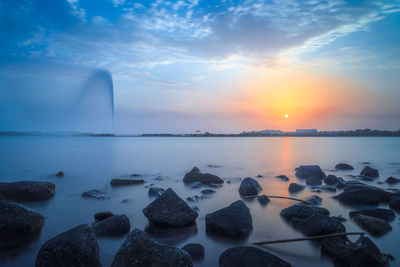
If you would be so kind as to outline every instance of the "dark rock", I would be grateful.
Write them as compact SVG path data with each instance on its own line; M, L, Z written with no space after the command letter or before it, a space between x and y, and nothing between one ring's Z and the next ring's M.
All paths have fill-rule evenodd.
M178 228L176 227L157 225L150 223L143 229L147 235L151 238L158 242L168 245L173 246L177 246L177 245L198 234L197 224L192 224Z
M128 186L142 184L145 182L143 179L112 179L111 182L111 186Z
M100 259L99 248L97 242L93 233L89 226L84 223L49 240L43 244L36 258L36 267L43 266L83 266L94 267L103 266Z
M308 202L315 205L321 205L322 201L322 198L316 195L313 195L309 197L305 200Z
M325 184L330 185L336 185L339 181L338 177L334 175L328 175L324 180Z
M345 186L346 182L342 177L338 177L338 182L335 184L336 188L341 189L343 189Z
M335 169L340 170L352 170L354 169L353 166L349 165L351 164L344 163L340 163L336 165L335 168Z
M380 208L376 208L374 209L363 210L357 211L353 211L349 213L350 218L351 217L357 214L360 214L377 218L382 219L389 222L389 221L393 221L395 219L395 215L393 211L389 209Z
M198 182L192 182L190 187L193 189L201 188L203 185L202 183Z
M321 179L317 177L310 177L306 178L306 185L313 186L317 185L321 185L322 183L322 179Z
M326 186L319 185L321 186L313 186L309 189L313 192L325 192L323 191L332 192L336 192L337 188L333 186L325 185Z
M400 197L395 197L397 198L393 198L390 202L389 205L391 206L389 207L400 213Z
M396 184L400 182L400 179L394 177L390 177L386 179L385 182L391 185Z
M209 187L214 188L218 188L222 187L222 184L216 184L212 183L208 185Z
M144 215L147 217L149 221L156 224L160 224L172 226L184 226L194 222L198 215L188 204L184 201L169 187L162 195L157 198L152 202L145 208L143 210Z
M132 177L141 177L142 175L135 173L130 175Z
M381 203L389 202L391 198L393 198L394 194L377 187L370 186L359 182L346 182L344 188L344 192L333 197L337 199L341 202L348 205L378 205Z
M188 252L193 260L200 260L204 258L205 252L204 246L200 245L202 244L192 243L188 243L190 244L187 244L181 249Z
M257 198L258 202L262 205L265 205L269 203L270 201L270 199L265 195L260 195L262 196L257 196Z
M0 182L0 193L4 200L19 202L24 202L45 200L49 199L54 196L55 192L55 184L48 182L24 181L20 181L18 182Z
M197 212L199 212L200 209L196 206L192 206L192 209Z
M102 200L109 199L109 198L106 193L106 192L100 190L94 189L87 191L81 194L82 197L85 198L90 198Z
M130 222L127 216L123 215L113 215L94 224L92 228L96 236L115 237L123 236L124 235L130 231Z
M30 241L35 238L39 234L44 223L45 219L42 215L19 204L11 202L5 201L0 201L0 249L17 247L26 243Z
M203 199L203 197L201 196L195 195L191 197L187 197L187 198L186 200L190 202L196 202Z
M201 194L206 195L211 195L215 193L216 193L216 191L211 189L205 189L201 191Z
M57 171L56 177L64 177L64 172L63 171L59 171L58 173Z
M275 177L278 178L282 180L283 181L289 181L290 179L285 175L279 175Z
M379 173L378 170L368 166L367 166L365 167L364 167L360 173L360 176L375 178L379 177Z
M303 190L304 190L305 186L303 185L302 185L295 183L291 183L289 186L288 191L291 193L297 193Z
M131 199L123 199L121 202L121 203L125 204L129 204L134 201Z
M104 212L99 212L94 215L95 221L96 222L103 220L114 215L112 212L106 211Z
M357 214L351 215L351 218L362 228L371 234L377 236L381 236L388 232L392 230L392 228L385 220L374 217L368 216L358 213Z
M221 166L219 165L210 164L208 165L207 166L207 167L212 168L221 168Z
M253 196L258 194L262 189L258 182L255 179L248 177L242 181L240 186L239 189L239 193L243 196Z
M201 173L199 169L196 167L195 167L188 173L186 173L183 179L184 184L185 183L188 183L199 182L203 184L209 184L211 183L220 184L224 182L222 179L215 175L207 173Z
M226 207L209 214L207 214L205 218L206 222L206 230L212 231L231 237L236 238L240 238L245 237L250 234L253 228L252 223L252 219L249 208L245 204L242 200L239 200Z
M309 185L317 185L321 184L323 179L327 176L325 174L322 170L318 165L303 165L295 169L296 173L296 176L301 179L309 179ZM321 183L316 182L321 181Z
M341 222L345 222L348 220L346 218L341 215L337 216L332 216L334 217L341 221Z
M302 232L307 236L312 236L329 234L341 232L347 232L344 226L340 220L334 217L330 217L326 215L320 214L317 213L306 218L302 219L294 218L292 221L293 226L298 229Z
M284 209L280 212L281 216L287 220L290 221L295 218L302 219L304 219L311 216L315 214L329 215L329 211L327 209L310 205L300 204L296 204Z
M134 229L127 237L114 258L112 265L112 267L134 267L151 266L176 267L182 266L188 267L193 266L189 253L183 250L158 243L150 238L143 232L138 229Z
M252 267L256 266L275 267L290 267L291 265L287 262L276 256L266 251L256 247L248 246L242 246L230 248L224 251L221 255L219 259L219 267Z
M260 175L255 176L258 178L262 178L264 176Z
M150 187L148 191L148 195L152 197L157 197L163 194L166 191L162 188L156 187Z

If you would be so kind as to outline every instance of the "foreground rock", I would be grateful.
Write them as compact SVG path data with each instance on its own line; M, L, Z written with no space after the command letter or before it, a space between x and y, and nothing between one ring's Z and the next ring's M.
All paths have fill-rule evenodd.
M400 182L400 179L394 177L390 177L386 179L385 182L391 185L392 185L396 184Z
M262 192L262 188L256 180L252 178L248 177L241 182L239 189L239 191L240 195L245 196L252 196L257 195L261 190Z
M224 251L221 255L219 259L219 267L252 267L256 266L277 267L290 267L291 265L287 262L272 254L259 248L250 246L242 246L230 248Z
M376 209L363 210L357 211L353 211L349 213L350 218L351 217L357 214L360 214L377 218L382 219L389 222L389 221L393 221L395 219L395 215L393 211L389 209L379 208L374 208Z
M314 205L321 205L322 203L323 198L322 200L322 198L316 195L313 195L309 197L305 200L308 202Z
M305 189L305 187L306 186L295 183L291 183L289 186L288 191L291 193L297 193Z
M253 228L252 223L252 219L249 208L245 204L242 200L239 200L226 207L209 214L207 214L205 218L206 222L206 230L216 232L229 237L236 238L241 238L245 237L250 234Z
M193 260L200 260L204 258L205 252L204 246L200 245L202 244L192 243L188 243L190 244L187 244L181 249L188 252Z
M400 213L400 197L395 197L397 198L393 198L390 202L389 205L391 206L389 207Z
M392 228L385 220L374 217L368 216L359 213L351 216L351 217L358 225L369 233L375 236L381 236L388 232L392 230Z
M344 204L351 205L378 205L381 203L389 202L394 196L394 194L377 187L370 186L359 182L355 182L351 183L347 182L344 188L344 192L334 197Z
M156 187L150 187L148 191L148 195L152 197L157 197L163 194L166 191L162 188Z
M107 211L105 212L99 212L94 215L95 221L96 222L103 220L114 215L112 212Z
M146 182L142 179L112 179L110 183L112 187L113 186L126 186L137 185L145 183Z
M293 226L298 229L302 232L307 236L313 236L329 234L341 232L345 232L346 230L344 226L340 220L335 217L330 217L326 215L320 214L315 214L303 219L294 218L292 221Z
M95 267L102 266L97 242L91 229L87 224L82 224L51 239L44 243L40 249L36 258L36 267L43 266L80 266Z
M169 187L164 193L152 202L145 208L143 210L144 215L148 218L149 221L153 223L158 224L173 226L184 226L194 222L198 215L187 203L183 200Z
M54 196L55 192L55 184L48 182L24 181L20 181L18 182L0 182L0 195L2 195L2 199L5 200L19 202L24 202L45 200L49 199Z
M42 215L19 204L14 203L6 201L0 201L0 249L16 247L22 245L27 242L35 238L39 234L42 227L44 223L45 219Z
M296 204L284 209L279 213L285 219L289 221L291 221L295 218L300 219L304 219L311 216L315 214L329 215L329 211L327 209L310 205L300 204Z
M111 237L117 237L122 236L126 234L130 231L130 222L127 216L123 215L114 215L110 217L109 217L98 222L93 225L92 228L96 236Z
M264 206L265 205L269 203L270 201L270 199L265 195L260 195L262 196L257 196L257 199L260 204Z
M207 173L201 173L199 169L196 167L195 167L188 173L186 173L183 179L184 184L185 183L188 183L199 182L203 184L211 184L209 183L222 184L224 181L222 179L215 175Z
M193 266L189 253L181 249L176 248L164 245L149 238L145 233L138 229L134 229L127 237L115 256L111 267L139 267L146 266L181 267L188 267Z
M325 184L330 185L336 185L339 181L338 177L334 175L328 175L324 180Z
M364 167L360 173L360 176L368 177L372 178L376 178L379 177L379 172L378 170L368 166L367 166L365 167Z
M345 163L340 163L336 165L335 168L337 170L352 170L355 168L349 164Z
M324 172L322 170L318 165L303 165L295 169L296 173L296 176L301 179L305 179L307 185L321 185L323 180L326 176Z
M109 199L109 198L106 193L106 192L96 189L93 189L82 193L81 196L84 198L89 198L101 200Z

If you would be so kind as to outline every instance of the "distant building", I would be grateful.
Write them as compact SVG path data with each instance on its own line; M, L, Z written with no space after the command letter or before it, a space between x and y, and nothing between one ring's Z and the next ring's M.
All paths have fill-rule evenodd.
M298 129L297 128L296 133L307 134L314 134L318 133L318 130L316 129Z

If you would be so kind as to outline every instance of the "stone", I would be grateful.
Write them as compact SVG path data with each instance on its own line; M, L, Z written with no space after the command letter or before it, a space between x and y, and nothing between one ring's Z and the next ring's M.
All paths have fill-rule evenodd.
M94 189L87 191L82 193L81 196L84 198L89 198L101 200L109 199L109 198L106 193L106 192L100 190Z
M240 185L239 190L240 195L245 196L253 196L258 194L262 189L258 182L255 179L248 177L242 181Z
M275 177L278 178L282 180L283 181L289 181L290 179L285 175L279 175Z
M395 210L395 211L400 213L400 197L395 197L397 198L393 198L389 203L390 208Z
M262 196L257 196L257 199L260 204L264 206L265 205L269 203L270 201L270 199L265 195L260 195Z
M140 177L143 175L136 173L129 175L132 177Z
M291 264L272 254L266 251L256 247L250 246L240 246L227 249L221 255L219 259L219 267L252 267L256 266L275 267L290 267Z
M224 181L222 179L215 175L207 173L201 173L199 169L196 167L195 167L188 173L186 173L183 179L184 184L185 183L188 183L199 182L203 184L208 184L212 183L217 184L222 184Z
M49 240L42 245L37 255L35 265L36 267L47 266L80 266L95 267L102 266L98 245L93 232L87 224L82 224L55 237Z
M16 182L0 182L0 193L4 201L5 200L16 202L21 202L38 201L47 200L54 196L55 192L55 184L48 182L26 181L20 181Z
M258 175L255 177L259 178L263 178L263 176L262 175Z
M57 171L56 177L64 177L64 172L63 171L59 171L58 173Z
M201 191L201 194L206 195L211 195L215 193L216 193L216 191L211 189L205 189Z
M193 264L189 253L181 249L165 245L151 239L145 233L138 229L134 229L127 237L115 256L111 266L114 267L135 267L150 266L154 267L158 266L169 267L191 267Z
M190 187L193 189L201 188L203 185L202 183L198 182L192 182Z
M130 231L130 222L127 216L125 215L114 215L99 221L92 226L94 232L96 236L109 237L117 237L122 236L126 234Z
M375 208L373 209L363 210L357 211L353 211L349 213L350 218L351 217L357 214L361 214L374 217L377 218L382 219L388 222L392 221L395 219L395 215L393 211L389 209L379 208Z
M292 221L293 226L298 229L302 232L307 236L312 236L323 235L341 232L347 232L344 226L340 220L336 218L321 214L318 213L303 219L294 218Z
M120 202L124 204L129 204L133 202L133 200L131 199L124 199Z
M319 178L314 176L310 176L312 177L307 177L306 180L306 185L313 186L317 185L321 185L322 183L322 179Z
M311 186L310 191L315 192L336 192L337 190L338 189L334 186L324 185L325 186L319 185L321 186Z
M360 176L375 178L379 177L379 172L378 170L368 166L365 166L360 173Z
M206 215L205 219L206 221L206 227L207 231L211 231L216 232L223 235L234 238L242 238L248 236L251 232L253 228L252 223L252 219L249 208L245 204L242 200L238 200L229 206L216 211Z
M213 188L218 188L222 187L222 184L216 184L212 183L207 185L210 187Z
M182 250L187 251L190 255L193 260L201 260L204 258L205 252L204 246L200 245L202 244L193 243L189 243L182 247Z
M17 247L26 243L32 240L38 236L45 221L45 218L40 214L22 205L16 203L5 201L0 201L0 249L5 249L10 248Z
M184 226L190 224L194 222L198 215L187 203L183 200L169 187L163 194L150 203L147 207L142 210L144 214L151 223L157 224L173 226Z
M375 236L381 236L388 232L392 230L392 228L388 222L382 219L361 214L362 213L358 213L356 214L351 215L351 217L361 228L365 230L369 233Z
M322 170L318 165L303 165L295 169L296 175L298 178L302 179L306 179L310 178L310 182L313 181L323 180L326 176L324 172Z
M156 187L150 187L148 191L148 195L151 197L157 197L163 194L166 191L162 188Z
M146 182L142 179L112 179L111 182L111 186L126 186L137 185L145 183Z
M400 179L394 177L390 177L386 179L385 182L391 185L392 185L396 184L400 182Z
M330 185L336 185L339 181L338 177L334 175L328 175L324 180L325 184Z
M295 183L291 183L289 186L288 191L291 193L297 193L304 190L306 188L304 187L306 186Z
M99 212L94 215L95 222L97 222L105 219L114 215L112 212L106 211L104 212Z
M315 214L329 215L329 211L327 209L310 205L300 204L296 204L284 209L279 213L285 219L289 221L291 221L295 218L302 219L304 219L311 216Z
M349 164L345 163L340 163L336 165L335 168L337 170L352 170L355 168Z
M313 195L309 197L305 200L308 202L314 205L321 205L322 203L323 198L322 200L322 198L316 195Z
M349 205L378 205L381 203L387 203L393 198L394 194L377 187L370 186L359 182L346 182L344 187L344 191L338 195L333 197L337 199L342 203Z

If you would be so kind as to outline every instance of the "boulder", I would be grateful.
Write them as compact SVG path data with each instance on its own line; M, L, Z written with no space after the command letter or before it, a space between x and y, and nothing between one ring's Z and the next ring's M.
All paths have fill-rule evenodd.
M285 219L289 221L291 221L295 218L302 219L304 219L311 216L315 214L329 215L329 211L327 209L310 205L300 204L296 204L284 209L279 213Z
M190 244L187 244L181 249L188 252L193 260L200 260L204 258L205 252L204 246L200 245L202 244L192 243L188 243Z
M94 215L95 222L97 222L105 219L114 215L112 212L106 211L104 212L99 212Z
M303 165L295 169L296 175L298 178L303 179L309 179L310 177L310 182L314 182L319 180L322 181L326 176L324 172L322 170L318 165Z
M335 168L337 170L352 170L354 169L353 166L349 165L351 164L344 163L340 163L336 165Z
M195 167L188 173L186 173L183 179L184 184L185 183L188 183L199 182L203 184L211 184L209 183L222 184L224 181L222 179L215 175L207 173L201 173L199 169L196 167Z
M192 184L191 182L190 188L195 189L200 188L204 185L202 183L198 182L193 182Z
M219 259L219 267L252 267L256 266L275 267L291 267L290 263L289 263L274 255L266 251L256 247L248 246L242 246L230 248L224 251L221 255Z
M213 188L219 188L223 186L222 184L216 184L212 183L207 185L210 187Z
M117 237L122 236L129 232L130 230L130 222L127 216L125 215L114 215L99 221L92 226L94 232L96 236L113 237Z
M57 171L56 177L64 177L64 172L63 171L59 171L58 173Z
M375 236L381 236L388 232L392 230L392 228L388 222L387 224L387 221L378 218L357 213L350 216L361 228L365 230L369 233Z
M340 194L333 197L337 199L341 202L348 205L378 205L381 203L389 202L393 198L394 194L377 187L370 186L359 182L346 182L344 187L344 191Z
M290 179L285 175L279 175L275 177L278 178L282 180L283 181L289 181Z
M291 183L289 186L288 191L291 193L297 193L305 189L305 187L306 186L295 183Z
M400 197L395 197L397 198L393 198L390 202L389 205L391 209L393 209L398 212L400 213Z
M229 237L236 238L241 238L245 237L249 235L253 228L252 223L252 219L249 208L245 204L242 200L238 200L229 206L216 211L206 215L205 219L206 221L206 230L216 232Z
M93 189L82 193L81 196L84 198L89 198L101 200L109 199L109 198L106 193L106 192L96 189Z
M312 236L323 235L341 232L346 232L345 228L341 221L335 217L331 217L326 215L320 214L317 213L306 218L302 219L294 218L292 221L293 226L298 229L302 232L307 236Z
M308 202L314 205L321 205L323 199L320 197L316 195L313 195L309 197L305 200Z
M368 166L365 166L360 173L360 176L375 178L379 177L379 172L378 170Z
M128 186L142 184L146 182L142 179L112 179L110 183L112 187L113 186Z
M151 197L157 197L163 194L166 191L162 188L156 187L150 187L148 191L148 195Z
M36 267L43 266L78 266L97 267L102 265L100 257L98 244L90 227L86 224L82 224L49 240L42 245L36 257Z
M245 196L252 196L257 195L261 190L262 192L262 188L256 180L252 178L248 177L242 181L240 185L239 190L240 195Z
M211 195L215 193L216 193L216 191L211 189L205 189L201 191L201 194L206 195Z
M26 243L35 238L39 234L44 223L45 219L42 215L34 211L19 204L11 202L5 201L0 201L0 249L17 247Z
M198 215L187 203L183 200L169 187L163 194L150 203L147 207L143 209L143 212L150 222L157 224L173 226L184 226L190 224L194 222Z
M357 214L360 214L377 218L382 219L388 222L391 221L393 221L395 219L395 215L393 211L389 209L379 208L375 208L373 209L363 210L357 211L353 211L349 213L350 218L351 217Z
M325 184L330 185L336 185L339 181L338 177L334 175L328 175L324 180Z
M396 184L400 182L400 179L394 177L390 177L386 179L385 182L391 185L392 185Z
M172 267L188 267L193 266L191 258L188 252L178 248L168 246L155 241L148 237L145 233L138 229L134 229L127 237L115 256L111 266L114 267L135 267L150 266L157 267L155 266Z
M269 203L270 201L270 199L265 195L260 195L262 196L257 196L257 198L258 202L262 205L265 205Z
M4 200L19 202L40 201L49 199L54 196L55 192L55 184L48 182L24 181L17 182L0 182L0 193Z
M306 180L306 185L312 186L321 185L323 180L317 177L313 176L311 177L307 177Z

